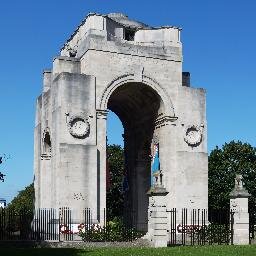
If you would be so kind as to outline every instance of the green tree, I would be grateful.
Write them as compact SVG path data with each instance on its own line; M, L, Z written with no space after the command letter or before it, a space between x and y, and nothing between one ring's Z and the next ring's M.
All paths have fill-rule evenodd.
M9 159L5 156L7 155L2 155L4 156L0 156L0 165L7 159ZM6 175L0 171L0 181L4 182L4 178Z
M34 187L33 183L32 183L23 190L19 191L18 195L12 200L10 204L8 204L8 208L13 210L18 213L19 212L24 209L29 211L33 212L34 208Z
M240 141L233 141L224 144L221 149L217 147L210 153L209 160L209 208L218 209L224 208L229 209L229 194L234 187L234 183L235 175L239 174L243 175L245 186L248 191L252 196L249 200L251 207L255 207L256 189L256 148L247 143L243 143Z
M107 192L107 214L109 219L112 219L117 216L121 216L123 212L123 204L124 200L122 192L122 184L124 172L124 152L123 148L119 145L108 145L107 148L107 159L109 170L109 179L110 187Z
M1 171L0 173L0 181L4 182L4 178L5 176Z

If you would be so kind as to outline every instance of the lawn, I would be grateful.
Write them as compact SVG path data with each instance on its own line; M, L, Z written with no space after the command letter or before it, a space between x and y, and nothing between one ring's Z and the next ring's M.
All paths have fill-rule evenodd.
M106 256L117 255L128 256L143 255L147 256L154 255L164 256L166 255L170 256L174 255L181 256L256 256L256 246L212 246L198 247L180 247L159 249L143 248L109 248L87 249L59 249L37 248L0 248L0 255L3 256L40 256L93 256L108 255Z

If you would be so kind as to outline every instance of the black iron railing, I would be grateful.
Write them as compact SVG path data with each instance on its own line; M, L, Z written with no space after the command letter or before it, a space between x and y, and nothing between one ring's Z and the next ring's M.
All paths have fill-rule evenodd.
M250 242L251 244L252 240L255 240L255 234L256 230L255 232L256 222L256 212L252 211L250 211L249 214L249 236Z
M75 240L91 242L116 241L132 241L135 239L144 235L147 223L138 223L135 214L131 213L125 215L108 221L106 211L105 209L103 219L100 223L93 218L92 210L88 208L83 210L82 219L80 219L79 224L73 217L73 213L71 209L67 207L63 207L57 210L55 209L38 209L34 212L23 210L18 212L11 209L0 209L0 241L17 240L42 241L75 241Z
M229 244L233 244L233 219L234 213L229 211L215 210L217 211L209 211L205 209L184 209L178 210L174 208L168 212L169 227L168 231L169 243L170 246L181 245L196 245Z
M103 217L100 223L95 219L93 219L93 214L92 210L88 208L84 209L79 222L74 220L73 211L67 207L63 207L57 210L55 209L38 209L34 212L24 210L17 212L11 209L0 209L0 240L18 240L41 241L74 241L76 240L90 242L117 241L132 241L137 238L142 237L148 231L148 224L146 219L144 223L138 221L137 216L134 212L127 212L121 217L117 217L111 220L107 220L107 213L104 209ZM224 244L233 244L233 213L229 211L213 210L209 211L204 209L184 209L178 210L174 208L168 211L168 230L167 230L169 245L191 245ZM255 215L250 214L250 234L251 240L254 236Z

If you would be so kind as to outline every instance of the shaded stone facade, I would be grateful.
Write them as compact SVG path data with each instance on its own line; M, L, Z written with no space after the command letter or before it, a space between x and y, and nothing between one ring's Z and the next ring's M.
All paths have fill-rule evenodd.
M52 69L43 72L43 93L37 98L35 133L35 184L36 208L58 208L64 206L74 210L76 222L82 219L81 211L86 207L92 208L94 221L103 221L103 211L106 206L106 124L108 109L116 113L122 121L124 128L125 167L128 175L129 189L126 198L126 207L136 212L138 223L147 221L149 200L147 194L150 188L151 172L151 162L150 151L153 141L158 141L162 183L168 192L166 199L167 208L208 208L208 181L207 132L205 90L190 87L190 74L182 71L182 45L180 39L181 29L172 26L156 28L129 19L123 14L100 15L92 13L87 16L63 47L59 56L54 59Z

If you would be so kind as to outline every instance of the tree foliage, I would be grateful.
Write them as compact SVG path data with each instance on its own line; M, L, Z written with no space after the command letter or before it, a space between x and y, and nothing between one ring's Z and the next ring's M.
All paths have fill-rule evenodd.
M7 175L3 175L5 174L0 171L0 181L4 182L4 177ZM4 161L5 160L7 159L5 155L4 156L0 156L0 166Z
M122 190L122 186L124 171L124 152L123 148L119 145L108 145L107 148L107 159L109 168L110 188L107 192L107 208L108 218L111 219L115 217L116 216L121 216L123 212L123 199L124 201Z
M0 173L0 181L4 182L4 178L5 176L1 171Z
M9 208L15 211L15 212L19 212L24 209L32 212L34 209L34 187L33 183L32 183L23 190L19 191L18 195L12 200L10 204L8 204L8 208Z
M256 189L256 148L247 143L243 143L240 141L232 141L224 144L221 149L217 147L210 153L209 160L209 208L219 209L222 208L229 208L229 194L234 187L234 181L236 174L242 174L244 179L243 181L248 192L253 196L249 199L251 207L255 207Z

